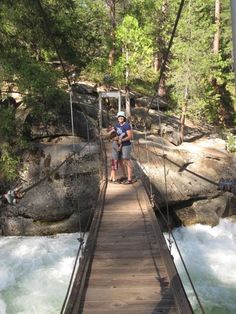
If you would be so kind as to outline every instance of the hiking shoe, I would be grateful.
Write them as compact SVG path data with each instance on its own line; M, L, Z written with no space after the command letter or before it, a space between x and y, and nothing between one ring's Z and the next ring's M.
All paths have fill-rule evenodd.
M122 183L128 179L127 177L122 177L116 180L119 181L121 183Z
M118 180L111 180L110 183L115 184L119 184L122 183Z
M132 184L133 183L132 180L125 180L127 181L123 181L122 184L129 185L127 184Z

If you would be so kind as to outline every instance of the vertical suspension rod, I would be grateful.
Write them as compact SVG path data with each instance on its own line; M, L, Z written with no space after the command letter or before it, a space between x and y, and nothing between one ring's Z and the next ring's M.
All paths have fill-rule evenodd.
M231 13L232 27L232 31L233 47L233 52L234 66L235 82L235 90L236 88L236 2L235 0L231 0Z

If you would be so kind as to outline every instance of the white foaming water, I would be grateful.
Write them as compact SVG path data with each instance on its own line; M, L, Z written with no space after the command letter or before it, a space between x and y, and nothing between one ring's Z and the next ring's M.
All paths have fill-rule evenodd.
M205 226L200 224L189 227L184 227L178 228L173 231L175 238L188 270L202 305L207 314L236 314L236 224L227 219L221 219L220 224L215 227ZM174 256L174 260L184 285L193 307L196 313L201 313L197 305L196 299L190 286L179 256L173 245L172 253Z
M0 314L56 314L60 313L67 289L79 245L78 239L78 234L64 234L51 237L0 237Z
M0 237L0 314L59 314L65 296L77 251L79 244L77 240L79 234L65 234L52 237ZM199 297L207 314L232 314L236 312L236 224L222 218L219 225L213 228L201 225L177 228L173 232ZM197 309L197 304L177 252L173 246L172 252L175 262L196 314L201 312Z

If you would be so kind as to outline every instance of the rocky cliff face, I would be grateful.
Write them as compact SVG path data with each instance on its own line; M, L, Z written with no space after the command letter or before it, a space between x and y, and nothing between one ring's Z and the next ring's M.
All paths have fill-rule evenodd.
M27 188L35 183L39 182L41 178L45 178L44 180L25 193L24 197L14 206L9 205L2 210L1 215L1 227L4 235L45 235L68 232L77 232L86 226L90 213L93 209L97 198L99 183L98 157L99 151L96 143L90 143L82 142L77 138L60 137L54 142L46 143L42 142L38 144L37 148L34 152L30 152L25 156L23 168L21 175L23 184L23 188ZM71 154L74 149L79 152L72 157L68 158ZM68 159L64 164L60 166L67 157ZM86 148L82 148L86 145Z
M176 131L170 121L166 123L169 133L165 134L165 138L155 135L150 131L145 135L140 132L136 134L139 144L134 144L134 156L142 166L143 172L149 179L153 186L154 192L154 197L159 208L165 213L168 205L173 225L178 224L189 225L199 223L213 226L218 224L220 217L234 214L234 208L235 198L232 193L220 191L218 185L220 179L236 177L236 172L235 155L227 152L225 146L225 141L212 134L204 135L204 133L196 128L192 128L186 135L188 139L192 136L192 142L185 142L181 145L177 146L172 143L168 139L176 138ZM159 125L151 123L152 127L159 131L157 133L162 129Z

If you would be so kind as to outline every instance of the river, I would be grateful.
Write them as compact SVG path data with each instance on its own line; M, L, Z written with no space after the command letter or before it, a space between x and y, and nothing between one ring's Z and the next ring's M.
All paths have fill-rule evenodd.
M62 305L69 281L75 258L79 245L78 239L79 234L63 234L50 237L0 237L0 314L59 314Z
M221 219L220 224L215 227L206 226L198 224L190 227L183 227L175 229L173 233L181 252L187 268L206 314L236 314L236 235L236 224L227 219ZM179 256L175 248L173 247L174 260L188 295L195 310L195 313L201 313L197 307L196 300L188 282L186 275Z
M59 314L62 306L79 244L78 239L78 234L64 234L51 237L0 237L0 314ZM219 225L213 228L201 225L177 228L173 232L177 241L199 297L207 314L230 314L236 313L236 267L236 225L227 219L221 219ZM188 283L176 250L173 245L172 254L196 313L200 313L197 308L196 301Z

